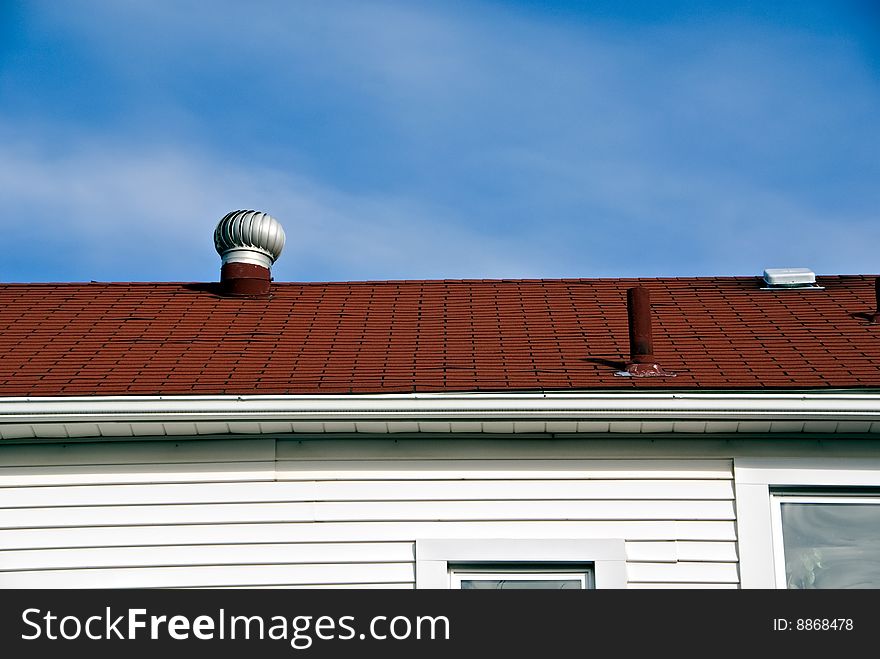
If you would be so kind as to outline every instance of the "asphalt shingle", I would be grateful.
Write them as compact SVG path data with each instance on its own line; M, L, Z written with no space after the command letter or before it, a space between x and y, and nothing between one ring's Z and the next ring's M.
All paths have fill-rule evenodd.
M274 283L269 299L220 298L215 284L158 283L0 284L0 396L146 395L151 394L325 394L466 391L598 389L787 389L880 387L880 328L853 314L875 311L874 276L820 276L824 290L765 291L758 278L711 278L414 281L315 283ZM676 378L625 378L614 376L628 358L626 288L639 284L651 291L655 354L665 369L677 373Z

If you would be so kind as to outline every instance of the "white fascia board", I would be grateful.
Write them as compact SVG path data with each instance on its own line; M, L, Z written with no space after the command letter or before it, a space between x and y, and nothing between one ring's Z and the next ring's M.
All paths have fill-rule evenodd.
M493 420L764 420L880 421L880 393L835 392L765 393L711 393L689 392L639 393L619 392L505 393L463 393L314 396L181 396L41 397L0 398L0 423L11 424L160 421L268 421Z

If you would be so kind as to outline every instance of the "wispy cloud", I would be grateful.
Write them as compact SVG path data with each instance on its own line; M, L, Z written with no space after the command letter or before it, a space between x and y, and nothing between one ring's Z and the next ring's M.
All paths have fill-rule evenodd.
M218 276L219 260L210 241L216 221L231 209L260 207L282 219L289 237L285 251L275 269L277 279L312 280L347 274L352 278L515 276L524 267L541 270L522 249L502 236L482 235L445 218L442 211L410 199L346 194L298 176L258 165L243 167L217 162L206 155L162 149L139 150L90 147L58 157L49 157L32 149L8 150L0 155L0 187L5 201L4 242L17 248L0 266L0 278L13 281L26 260L50 280L57 271L77 279L156 279L159 272L174 280L209 280Z

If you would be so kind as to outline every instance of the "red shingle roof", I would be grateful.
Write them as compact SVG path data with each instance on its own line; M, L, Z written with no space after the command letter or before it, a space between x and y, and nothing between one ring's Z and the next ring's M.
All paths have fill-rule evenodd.
M38 284L0 284L0 396L144 395L157 394L314 394L577 389L727 389L880 387L880 327L851 315L874 310L874 279L867 276L819 277L826 290L762 291L758 278L717 278L407 281L339 283L274 283L270 300L244 300L219 297L213 284L147 283ZM638 283L649 288L652 297L655 354L663 367L679 374L674 378L624 378L613 375L628 357L626 289Z

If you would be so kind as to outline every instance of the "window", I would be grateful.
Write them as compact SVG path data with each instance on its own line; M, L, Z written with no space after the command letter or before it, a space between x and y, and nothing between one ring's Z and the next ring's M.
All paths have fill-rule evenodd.
M737 529L741 586L745 588L805 588L880 587L880 459L873 444L860 450L870 454L850 457L804 457L776 458L738 457L734 459Z
M800 589L849 588L880 588L880 496L855 496L853 490L840 490L834 492L803 494L775 492L773 496L773 519L776 583L784 587Z
M430 539L416 541L416 588L449 589L561 589L626 588L625 543L621 539Z
M592 566L584 565L573 565L569 566L537 564L528 565L510 563L493 565L479 564L468 566L450 566L450 587L454 589L491 589L495 590L526 589L593 589Z

